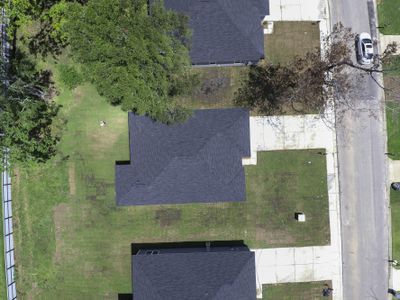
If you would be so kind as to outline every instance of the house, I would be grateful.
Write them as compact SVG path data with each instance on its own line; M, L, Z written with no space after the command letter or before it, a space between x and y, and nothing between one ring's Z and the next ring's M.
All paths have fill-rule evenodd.
M264 39L262 21L269 12L269 0L263 0L181 0L164 0L164 4L166 8L189 16L189 25L192 31L192 36L190 54L192 64L202 66L215 64L222 65L242 64L255 63L264 58Z
M129 113L130 161L123 163L117 163L115 180L117 205L139 205L193 203L198 202L204 203L236 201L244 201L246 193L245 176L241 158L250 157L249 116L248 110L239 108L224 109L195 110L190 118L184 123L171 125L167 125L154 121L147 117Z
M132 244L132 274L133 300L175 300L179 299L236 300L256 300L255 254L241 241L225 241L223 242L209 242L149 244Z

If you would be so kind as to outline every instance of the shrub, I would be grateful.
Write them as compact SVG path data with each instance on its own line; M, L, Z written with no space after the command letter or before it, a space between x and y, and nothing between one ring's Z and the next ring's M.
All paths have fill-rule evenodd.
M65 84L67 88L72 89L73 89L84 82L84 79L82 74L73 66L61 64L58 67L60 78L64 85Z

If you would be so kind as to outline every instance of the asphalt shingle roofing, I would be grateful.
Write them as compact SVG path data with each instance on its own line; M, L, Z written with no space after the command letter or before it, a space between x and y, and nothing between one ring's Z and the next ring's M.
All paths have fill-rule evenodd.
M118 205L174 204L179 203L245 201L245 179L242 158L250 156L249 113L246 109L236 109L196 110L186 122L169 126L152 120L146 117L129 113L130 150L130 164L116 164L116 200Z
M195 300L199 299L204 300L256 300L255 259L254 252L243 249L236 250L227 250L204 252L165 253L161 250L159 254L143 255L135 255L132 257L133 289L133 299L138 300L184 300L188 299Z
M269 0L264 0L164 0L164 4L166 8L185 14L189 16L189 25L193 32L190 53L192 64L197 65L242 63L257 62L264 57L264 45L262 21L265 16L269 13Z

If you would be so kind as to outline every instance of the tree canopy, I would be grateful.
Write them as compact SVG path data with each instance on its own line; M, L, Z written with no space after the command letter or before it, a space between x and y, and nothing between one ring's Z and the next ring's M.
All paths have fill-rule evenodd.
M354 88L355 81L351 78L356 74L361 76L369 75L374 79L373 74L377 72L383 72L382 63L388 61L397 48L396 44L390 44L381 55L375 55L373 64L368 67L358 65L352 61L352 56L355 36L348 27L347 29L339 22L334 27L331 33L324 38L322 49L318 48L307 53L302 57L295 57L292 61L285 65L264 62L250 68L248 75L237 92L234 100L237 105L251 108L261 113L270 115L279 113L288 108L291 112L306 113L316 113L324 111L329 99L334 100L336 105L340 103L342 107L351 108L348 95Z
M161 121L170 122L184 117L186 113L174 103L172 98L184 90L183 86L189 82L189 67L188 43L190 35L187 25L187 17L165 10L161 3L157 2L148 7L146 0L119 1L99 0L89 0L87 4L83 6L76 3L70 6L67 21L64 27L67 32L73 58L82 65L84 74L96 87L99 93L114 105L121 105L123 110L130 110L140 114L145 114Z
M51 101L49 94L51 90L51 74L47 71L37 71L33 69L34 65L25 60L21 59L18 64L12 66L11 70L11 74L8 87L2 86L2 93L0 96L0 131L1 135L0 142L0 158L3 158L6 149L8 149L8 158L11 163L18 162L22 163L39 162L43 162L47 160L56 153L56 146L59 140L59 135L56 133L53 121L59 110L59 106Z
M66 35L62 29L66 16L68 7L68 3L73 2L85 3L87 0L14 0L12 1L6 1L5 4L7 15L10 21L8 25L9 36L13 41L13 51L16 47L17 29L26 26L30 27L29 33L25 32L23 38L27 40L30 52L36 55L41 54L44 58L49 54L56 55L60 54L67 43Z

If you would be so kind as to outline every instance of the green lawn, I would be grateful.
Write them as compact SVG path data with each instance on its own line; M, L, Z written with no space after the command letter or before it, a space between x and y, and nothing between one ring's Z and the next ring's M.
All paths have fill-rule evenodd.
M178 101L186 106L194 109L199 108L221 108L232 107L234 106L233 102L234 94L240 86L241 81L246 75L248 67L243 66L239 66L235 67L196 67L192 69L197 76L199 83L189 96L183 96L178 99Z
M284 64L289 62L296 56L303 56L308 52L320 47L320 38L319 23L316 22L284 21L274 22L273 33L264 35L265 55L267 60L271 61L273 63L280 63Z
M388 152L392 154L390 157L393 159L400 159L400 102L388 101L386 105L387 132L388 138Z
M98 95L91 85L78 86L73 92L62 89L57 101L63 105L62 117L68 120L60 147L60 154L48 163L28 169L16 168L13 188L18 292L21 298L40 299L55 299L61 295L65 299L115 299L117 293L127 293L131 292L130 247L131 242L184 241L230 239L243 239L250 247L263 247L325 245L329 243L329 224L325 157L318 154L321 149L306 151L282 151L258 153L258 165L246 167L247 189L247 201L243 203L201 204L117 208L115 204L114 179L115 160L129 160L127 115L117 107L112 107ZM300 225L294 219L295 211L304 211L308 221ZM106 120L107 126L100 127L99 120Z
M390 194L391 217L392 229L392 254L393 258L399 260L400 258L400 217L399 219L400 213L400 193L399 191L395 191L391 189Z
M388 151L391 159L398 160L400 159L400 71L396 69L396 71L385 73L384 77L386 104L387 135L388 141ZM391 189L390 192L391 219L392 227L392 252L393 258L398 259L400 258L400 193ZM391 69L400 68L400 57L396 56L392 64L384 66L385 69Z
M327 284L331 287L332 286L330 281L316 281L318 282L296 283L290 283L270 285L263 285L263 300L315 300L332 299L332 297L322 297L322 291L325 286L323 285Z
M389 35L400 35L400 1L396 0L381 0L378 6L378 17L380 29L381 33Z

